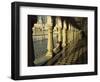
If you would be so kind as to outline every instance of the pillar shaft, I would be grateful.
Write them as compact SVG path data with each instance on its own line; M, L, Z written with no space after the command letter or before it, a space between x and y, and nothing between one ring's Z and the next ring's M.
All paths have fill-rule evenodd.
M58 32L58 42L61 42L62 40L62 25L61 18L59 16L57 19Z
M62 37L62 26L61 17L57 17L56 20L57 33L57 42L56 46L53 50L54 53L58 53L61 49Z
M60 27L58 30L58 42L61 42L62 40L62 29Z
M53 49L53 34L52 27L49 27L48 30L48 45L47 46L48 52L52 53Z
M62 43L62 47L65 47L67 43L67 28L66 21L64 19L63 26L63 30L62 34L63 36Z
M68 30L71 30L71 24L69 22L68 26Z
M47 55L52 56L53 54L53 34L52 21L51 16L47 16L47 25L46 25L48 28L48 41L47 48L48 50Z

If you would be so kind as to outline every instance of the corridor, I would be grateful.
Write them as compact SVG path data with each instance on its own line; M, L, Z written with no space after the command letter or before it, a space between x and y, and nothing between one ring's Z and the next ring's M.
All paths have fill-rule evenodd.
M39 66L58 65L68 65L83 64L87 64L88 59L87 48L88 47L87 44L87 18L85 17L72 17L54 16L33 16L31 17L37 20L35 23L31 23L33 24L32 29L32 33L33 47L34 57L33 62L35 66ZM37 18L34 18L35 17Z

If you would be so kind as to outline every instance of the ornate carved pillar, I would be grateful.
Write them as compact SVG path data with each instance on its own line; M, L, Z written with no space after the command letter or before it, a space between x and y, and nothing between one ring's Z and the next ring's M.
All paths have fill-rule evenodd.
M71 41L72 34L71 31L71 25L72 24L68 23L68 27L67 34L67 43L69 44Z
M62 42L62 25L61 18L59 16L57 19L58 32L58 42Z
M81 35L82 31L83 30L79 30L79 40L82 39L82 33Z
M62 38L62 26L61 17L57 17L56 19L56 23L57 33L57 44L55 49L54 47L54 51L53 49L54 53L55 53L59 52L61 48Z
M62 47L65 47L67 43L67 28L66 21L64 19L63 26L63 30L62 34L63 36L62 43Z
M48 41L47 48L48 52L47 52L46 56L48 56L52 57L53 53L53 34L52 21L51 16L47 16L47 22L46 26L48 27Z
M71 24L69 22L68 26L68 30L71 30Z

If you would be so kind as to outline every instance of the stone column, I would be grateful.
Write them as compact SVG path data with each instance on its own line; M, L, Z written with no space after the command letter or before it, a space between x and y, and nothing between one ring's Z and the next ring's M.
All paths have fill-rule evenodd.
M69 22L68 26L68 30L71 30L71 24Z
M71 25L72 24L68 23L68 27L67 34L67 42L68 44L71 43L71 39L72 35L71 30Z
M77 42L79 40L79 36L78 32L79 30L77 28L76 32L77 38Z
M71 25L71 29L70 33L71 31L70 38L70 39L73 44L74 38L74 29L73 31L74 28L72 24Z
M46 26L48 27L48 38L47 51L48 49L46 56L51 57L53 56L53 34L52 21L51 16L47 16L47 22Z
M79 30L79 40L83 39L82 38L81 36L82 36L81 32L83 31Z
M74 32L74 41L77 41L77 32L75 27Z
M62 42L62 25L61 18L59 16L57 19L58 32L58 42Z
M56 46L53 50L55 54L59 52L61 49L62 44L61 46L62 40L62 26L61 17L57 17L56 20L57 33L57 45Z
M63 26L63 30L62 34L63 36L62 43L62 47L65 47L67 43L67 28L66 21L64 19Z

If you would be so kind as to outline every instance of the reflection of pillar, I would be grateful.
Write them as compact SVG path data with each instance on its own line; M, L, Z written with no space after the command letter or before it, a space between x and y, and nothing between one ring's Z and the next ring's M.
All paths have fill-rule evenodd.
M63 33L62 31L63 35L62 46L63 47L65 47L67 43L67 28L66 21L64 19L63 26Z
M46 55L48 56L52 56L53 54L53 34L52 21L51 16L47 16L47 21L48 33L48 42L47 47L48 51Z

